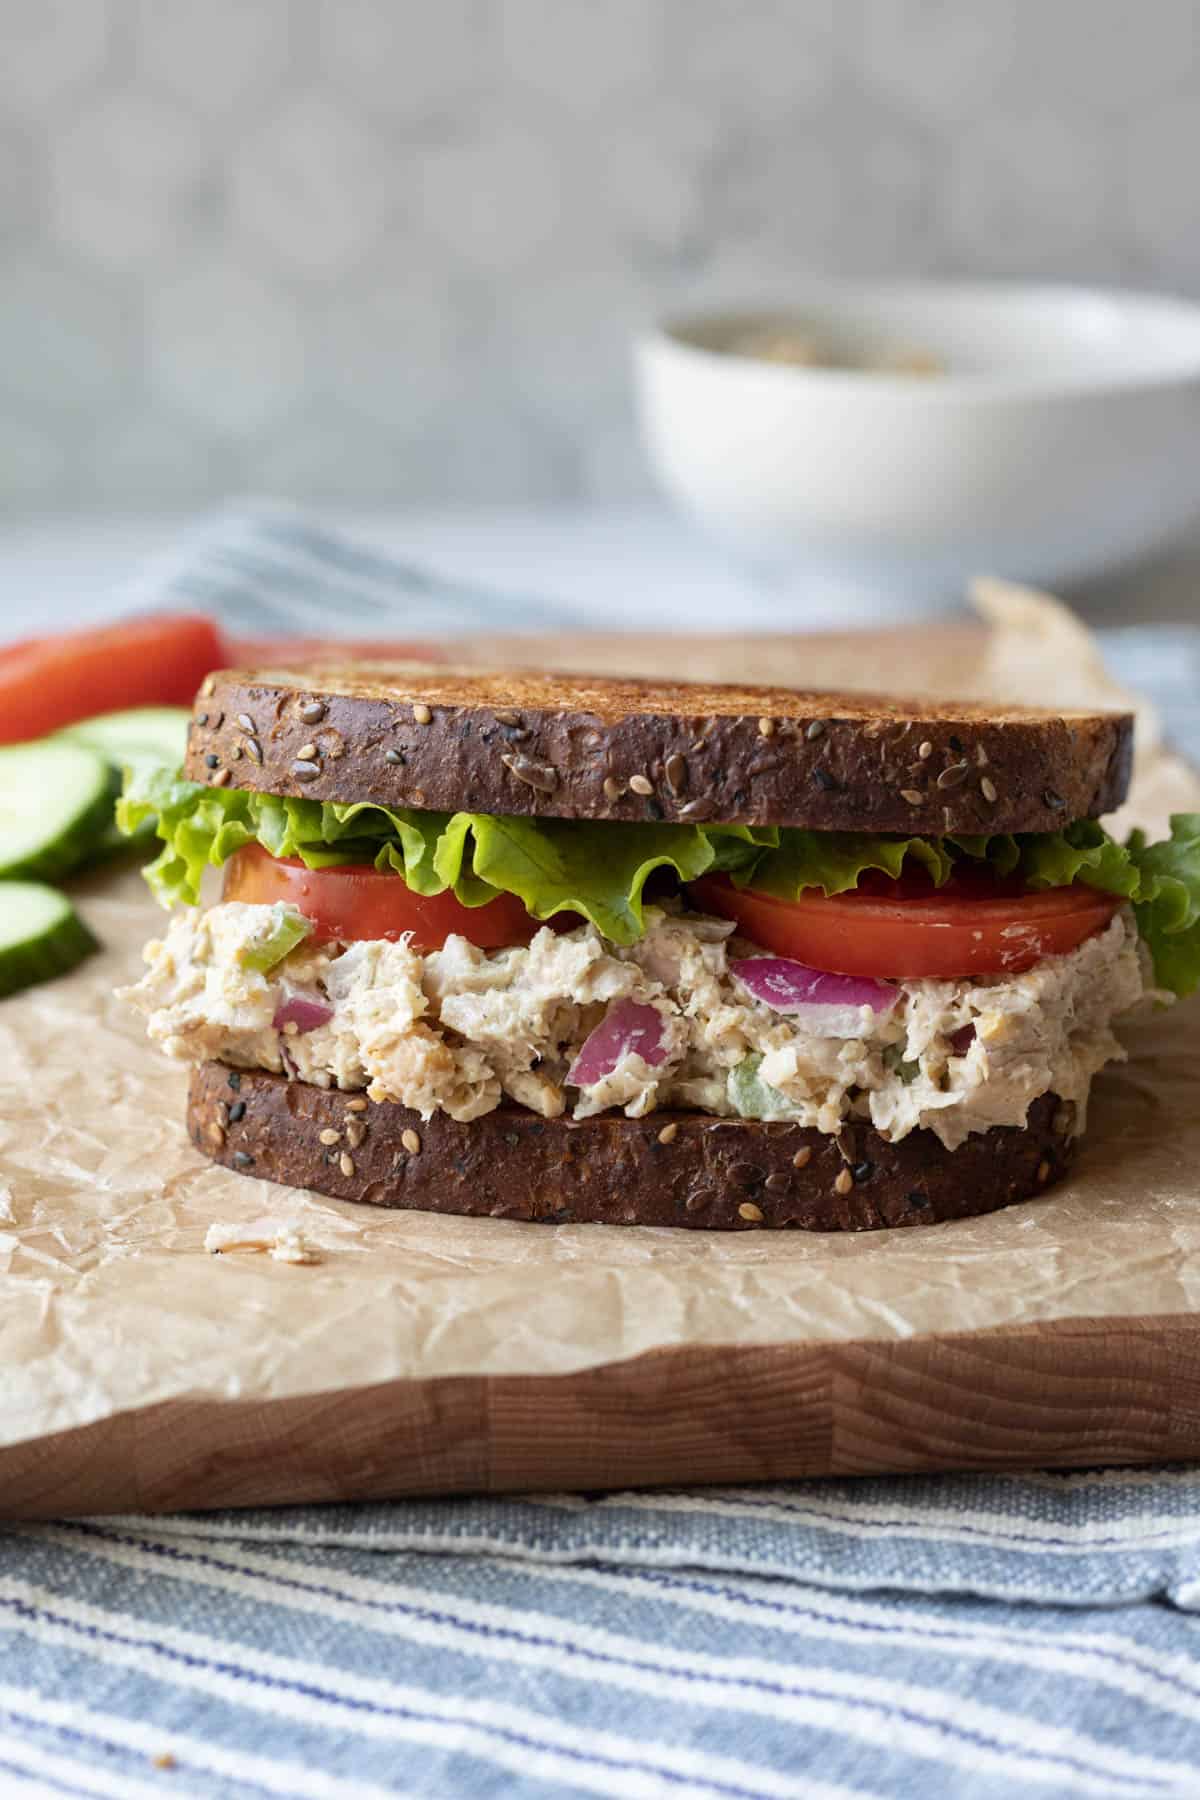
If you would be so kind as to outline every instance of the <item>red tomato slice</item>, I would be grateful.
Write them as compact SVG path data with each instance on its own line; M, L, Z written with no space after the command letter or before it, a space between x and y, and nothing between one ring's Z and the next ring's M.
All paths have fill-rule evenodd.
M100 713L147 705L190 705L203 676L224 661L220 637L212 619L197 615L160 615L132 619L115 625L29 640L10 646L0 659L0 744L34 738Z
M255 843L238 850L225 866L223 898L255 904L291 903L315 923L315 941L396 939L411 931L414 949L424 952L441 948L449 934L460 934L483 950L528 943L541 925L515 896L503 895L479 908L464 907L450 891L433 897L415 894L397 874L361 865L339 865L311 871L298 859L277 858Z
M927 880L890 881L879 877L857 891L831 897L810 890L791 902L734 886L726 875L716 875L692 883L690 893L704 909L736 920L746 936L762 947L821 970L855 976L951 979L997 973L1018 974L1046 956L1071 952L1088 937L1105 928L1122 902L1119 897L1082 885L1027 893L1007 883L955 878L940 891Z

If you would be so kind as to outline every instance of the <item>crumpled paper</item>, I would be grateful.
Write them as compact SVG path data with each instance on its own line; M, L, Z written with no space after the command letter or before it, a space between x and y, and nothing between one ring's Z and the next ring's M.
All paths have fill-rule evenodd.
M281 1500L483 1484L488 1456L473 1456L468 1475L437 1474L438 1404L421 1414L423 1476L416 1480L396 1428L398 1398L461 1392L448 1379L548 1378L562 1385L671 1349L720 1371L714 1348L881 1344L1069 1320L1161 1318L1200 1310L1200 1115L1196 1106L1200 1008L1191 1003L1138 1020L1124 1031L1131 1062L1100 1077L1076 1174L1045 1197L974 1221L861 1235L729 1234L584 1226L547 1227L361 1208L237 1176L206 1163L184 1133L186 1070L159 1056L112 989L137 977L142 942L162 929L162 916L135 871L96 874L78 885L78 903L106 948L71 976L0 1004L0 1356L5 1373L0 1421L0 1511L148 1504L198 1506L235 1497ZM934 667L939 691L1049 703L1124 704L1079 622L1054 602L991 582L977 596L988 628L857 639L771 640L772 680L918 690ZM700 679L735 675L731 643L615 639L523 646L519 660L689 673ZM298 1474L268 1423L275 1401L355 1394L359 1431L351 1466ZM1154 715L1140 705L1140 748L1128 818L1161 829L1170 810L1200 805L1200 781L1164 748ZM189 1446L169 1489L146 1500L156 1421L185 1420ZM256 1478L238 1487L215 1475L254 1421ZM508 1485L539 1484L536 1432L526 1460L507 1452ZM746 1467L733 1455L718 1467L732 1475L824 1466L819 1457ZM585 1445L573 1463L582 1485L604 1485L608 1466L590 1467ZM647 1465L646 1479L686 1478L687 1461ZM281 1234L313 1260L286 1260L268 1253ZM130 1443L142 1445L136 1480L129 1474ZM482 1402L473 1431L494 1429ZM263 1247L206 1251L206 1241ZM758 651L749 639L736 652L752 663Z

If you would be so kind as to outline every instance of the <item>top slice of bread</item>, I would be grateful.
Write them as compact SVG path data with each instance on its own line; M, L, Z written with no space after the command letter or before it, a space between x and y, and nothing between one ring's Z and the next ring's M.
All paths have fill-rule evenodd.
M1116 809L1127 791L1132 758L1133 716L1114 712L1064 712L781 688L688 684L430 666L361 664L286 670L227 670L208 676L195 705L185 768L192 779L288 796L422 809L618 821L769 824L812 829L923 834L1047 831Z

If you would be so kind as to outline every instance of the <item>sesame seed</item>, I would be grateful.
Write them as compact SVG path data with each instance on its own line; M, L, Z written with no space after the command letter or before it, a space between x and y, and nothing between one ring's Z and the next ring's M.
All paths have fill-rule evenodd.
M811 1160L812 1150L810 1146L804 1146L794 1154L792 1159L793 1167L799 1170L805 1168Z
M673 791L678 792L685 786L687 775L687 763L681 754L675 753L667 758L664 767L666 779Z
M361 1112L366 1110L368 1102L361 1096L356 1096L346 1101L346 1110L349 1112Z
M907 788L901 790L901 797L908 803L913 806L918 806L922 804L924 797L921 792L915 789Z
M1053 789L1048 788L1043 791L1042 799L1045 805L1050 809L1055 811L1062 810L1066 803L1063 797Z
M235 1092L239 1091L241 1086L241 1073L235 1070L230 1072L227 1079L227 1085Z
M415 702L412 708L413 719L417 723L423 725L430 723L432 718L431 709L423 702Z
M1039 1183L1043 1183L1047 1181L1051 1172L1051 1165L1046 1159L1039 1163L1036 1173L1036 1176Z
M495 710L492 715L498 724L511 728L518 727L520 723L519 715L510 710Z
M235 1124L240 1122L244 1119L246 1112L246 1105L245 1101L239 1100L230 1106L228 1114L230 1122Z
M352 1119L346 1127L346 1137L349 1148L354 1151L360 1148L367 1134L367 1126L361 1119Z
M980 781L980 791L984 800L989 804L994 804L997 798L997 790L990 778L985 776Z
M318 1135L320 1143L327 1146L335 1145L340 1141L341 1135L340 1130L330 1127L321 1130Z
M309 742L302 746L297 754L300 759L307 760L312 760L316 758L318 753L316 743Z
M410 1128L403 1131L401 1135L401 1142L405 1150L414 1156L421 1151L421 1142L417 1133Z
M216 753L210 752L204 757L205 765L210 769L215 769L219 766L220 758Z
M299 759L292 763L291 772L294 778L299 781L306 782L316 779L321 773L320 766L314 761Z
M776 727L774 722L771 718L763 717L758 720L758 732L763 738L768 738L774 735Z
M347 1152L343 1152L339 1158L339 1168L344 1177L349 1178L355 1174L355 1164L353 1159Z
M983 744L979 743L976 747L976 763L979 768L984 768L988 766L989 762L988 752Z
M226 1140L226 1133L224 1128L218 1121L212 1120L207 1127L207 1135L212 1144L219 1149L224 1147Z
M236 721L240 728L245 732L252 735L256 733L256 726L254 721L246 712L238 713Z
M685 1203L685 1210L689 1213L695 1213L711 1203L714 1194L708 1189L698 1189L687 1196Z
M865 1159L853 1165L852 1172L855 1182L863 1182L869 1179L874 1171L874 1164Z
M782 1193L788 1191L790 1187L790 1180L783 1172L773 1172L767 1176L765 1183L766 1190L771 1193Z
M959 786L969 773L969 768L965 760L945 767L937 778L937 787L942 791Z
M662 1128L658 1134L658 1142L663 1145L668 1145L674 1141L678 1134L678 1122L671 1122Z
M210 675L206 676L199 690L201 697L207 698L211 695L214 689L215 681L214 675Z
M605 779L603 783L603 790L605 797L611 801L615 801L623 793L623 783L611 776Z
M248 737L245 741L245 749L255 763L261 765L263 761L263 752L260 742L255 737Z
M629 786L632 791L640 796L647 797L653 794L653 784L645 775L640 773L630 777Z
M826 730L826 723L821 720L813 719L806 728L805 735L807 741L815 741L824 735Z
M253 1155L240 1149L233 1152L232 1161L236 1167L244 1169L253 1166L255 1159Z
M229 754L232 761L242 760L243 752L241 745L235 743L231 748Z
M932 742L928 740L924 740L919 744L917 752L918 759L923 761L929 758L933 752L933 746Z
M202 727L207 725L209 716L205 710L196 715L196 723Z
M762 1209L752 1202L742 1202L738 1208L738 1215L748 1223L761 1223L765 1219Z
M394 748L389 748L385 753L385 761L390 764L395 765L400 765L404 764L405 760L403 753Z
M834 1183L834 1188L837 1194L844 1196L849 1194L854 1184L853 1177L850 1170L844 1167L839 1172Z
M226 785L230 779L230 771L226 768L218 770L212 777L210 785L218 787Z
M315 700L303 704L299 709L299 716L304 723L311 724L317 723L326 715L326 705L321 701Z

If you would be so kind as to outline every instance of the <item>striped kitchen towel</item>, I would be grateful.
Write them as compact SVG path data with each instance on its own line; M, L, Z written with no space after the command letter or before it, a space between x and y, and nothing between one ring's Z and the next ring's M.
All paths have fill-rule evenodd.
M625 1800L802 1800L871 1795L928 1800L1008 1800L1012 1795L1191 1796L1200 1790L1200 1473L1169 1472L885 1479L729 1490L423 1502L8 1527L0 1571L0 1793L352 1797L613 1796Z

